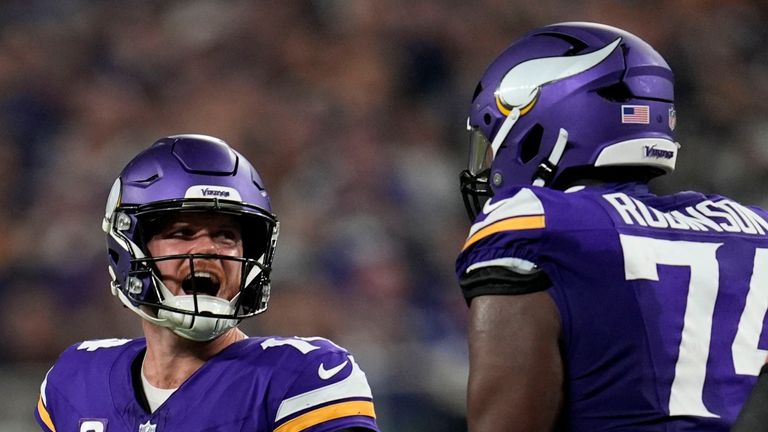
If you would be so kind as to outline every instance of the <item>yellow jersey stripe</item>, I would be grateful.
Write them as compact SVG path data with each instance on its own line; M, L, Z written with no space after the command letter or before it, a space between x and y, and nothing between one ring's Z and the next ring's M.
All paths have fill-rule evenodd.
M276 432L297 432L302 431L309 427L331 420L344 417L359 415L367 416L375 418L374 406L371 401L349 401L323 407L309 412L299 416L285 423L273 431Z
M38 413L41 419L44 423L50 430L52 432L56 432L56 429L49 414L46 409L44 405L42 400L42 396L40 396L37 407Z
M545 227L545 219L544 215L537 215L533 216L521 216L505 219L488 226L480 230L470 237L465 243L462 250L466 249L471 245L480 240L491 235L499 232L516 230L539 229Z

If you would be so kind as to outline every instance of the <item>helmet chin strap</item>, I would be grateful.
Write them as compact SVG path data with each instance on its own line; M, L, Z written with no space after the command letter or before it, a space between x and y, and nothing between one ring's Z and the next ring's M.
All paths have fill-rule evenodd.
M207 341L212 340L240 324L238 319L218 318L188 314L158 308L157 318L149 319L153 323L170 329L179 336L195 341ZM162 297L161 303L166 306L191 312L199 311L219 315L234 315L241 292L239 292L229 301L215 296L194 294L190 295L174 295L157 276L153 274L152 279ZM251 283L261 271L261 267L255 266L246 277L246 285ZM259 258L258 263L263 262L264 254ZM148 315L142 312L141 316L147 319Z
M560 128L557 140L548 158L540 164L536 173L535 178L532 184L535 186L545 186L552 178L563 154L568 140L568 133L565 129Z
M156 317L133 304L123 291L118 289L115 293L124 305L145 320L160 327L168 328L178 335L190 340L203 342L212 340L239 324L239 320L191 315L159 308ZM163 304L175 308L194 312L195 299L198 305L198 310L218 314L232 314L235 310L235 306L240 295L239 293L229 301L214 296L202 295L188 295L174 296L160 280L153 275L153 280L165 297Z
M158 309L158 317L167 319L170 329L176 334L187 339L200 342L212 340L238 325L238 320L221 318L217 318L173 312L163 309ZM174 296L170 305L180 309L187 309L196 302L200 309L213 313L230 313L234 311L232 303L217 297L205 295L198 295L196 300L193 295Z
M239 324L239 320L203 316L171 311L164 309L158 309L156 319L151 322L162 320L161 326L169 328L177 335L195 341L208 341L214 339ZM153 282L158 288L163 298L161 302L163 305L191 312L199 311L214 314L234 314L240 292L229 301L215 296L195 294L173 295L163 282L153 274Z
M139 307L135 306L122 291L118 289L115 293L121 301L123 305L141 317L151 323L161 327L172 328L172 324L166 319L159 319L147 313Z

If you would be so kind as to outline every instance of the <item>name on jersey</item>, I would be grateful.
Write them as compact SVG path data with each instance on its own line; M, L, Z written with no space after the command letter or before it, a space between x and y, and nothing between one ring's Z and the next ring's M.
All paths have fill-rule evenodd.
M716 201L706 200L680 210L664 212L646 205L640 201L623 193L613 193L602 196L615 209L625 224L656 228L709 232L727 232L764 235L768 230L768 222L752 210L736 202L726 199Z

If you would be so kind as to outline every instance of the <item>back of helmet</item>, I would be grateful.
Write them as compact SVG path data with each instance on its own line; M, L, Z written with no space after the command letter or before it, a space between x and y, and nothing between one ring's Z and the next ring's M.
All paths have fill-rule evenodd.
M674 170L678 147L673 136L676 120L674 105L673 74L667 63L650 45L628 32L604 25L588 23L561 23L531 31L499 55L486 70L475 91L469 113L468 126L472 135L470 165L463 175L466 183L488 184L474 189L481 195L504 194L506 190L523 185L535 185L563 189L574 183L587 178L609 178L621 172L622 179L644 181ZM466 192L471 194L471 187L463 187ZM486 157L477 157L485 151Z

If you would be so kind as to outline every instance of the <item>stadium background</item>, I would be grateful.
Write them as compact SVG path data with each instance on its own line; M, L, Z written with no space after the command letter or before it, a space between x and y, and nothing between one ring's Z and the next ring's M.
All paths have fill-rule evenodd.
M691 188L728 195L748 203L768 205L768 4L763 0L648 0L428 1L424 0L358 1L96 1L6 0L0 3L0 390L0 430L10 432L36 431L31 415L45 371L65 347L81 339L138 336L138 317L122 309L109 294L101 219L108 190L120 168L138 151L164 135L194 132L222 137L247 156L262 174L282 224L270 311L246 324L250 334L323 335L349 348L363 365L373 386L381 427L386 431L462 431L466 368L464 331L466 308L453 278L453 260L469 227L456 187L466 154L465 111L478 77L491 59L528 28L561 21L591 20L620 26L645 38L665 56L677 74L678 140L683 144L677 175L656 183L659 192Z

